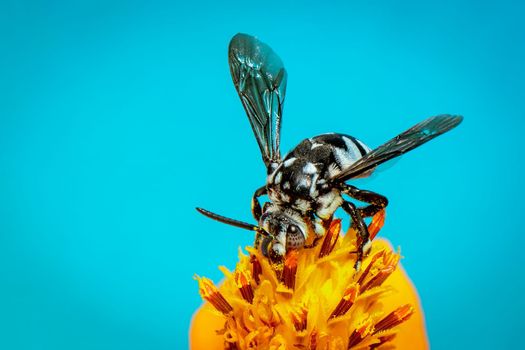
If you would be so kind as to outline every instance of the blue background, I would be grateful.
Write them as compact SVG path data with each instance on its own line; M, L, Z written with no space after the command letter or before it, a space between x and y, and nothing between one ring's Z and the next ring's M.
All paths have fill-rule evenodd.
M283 151L289 150L303 138L330 131L350 133L374 147L426 117L442 113L463 114L466 120L459 128L413 152L366 184L367 188L389 196L388 219L381 234L402 248L405 266L420 292L433 349L508 348L522 345L524 301L523 246L523 137L525 114L525 8L516 1L414 1L288 2L278 1L223 3L216 2L62 1L2 1L0 11L0 349L185 349L191 314L201 303L193 273L221 280L217 265L235 266L238 247L251 244L251 234L202 218L193 209L198 205L250 222L249 200L253 191L265 182L265 172L253 135L230 79L226 56L228 40L238 31L256 35L279 52L288 70L289 80L282 139Z

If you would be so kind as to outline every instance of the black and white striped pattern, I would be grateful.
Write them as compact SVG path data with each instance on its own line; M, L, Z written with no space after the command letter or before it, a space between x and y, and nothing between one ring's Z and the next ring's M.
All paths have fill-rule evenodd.
M330 186L328 179L347 168L368 153L370 149L364 143L349 135L330 133L303 140L298 146L291 151L268 177L267 185L271 201L281 206L290 206L302 213L313 210L318 217L325 218L330 217L342 202L341 196L338 190Z

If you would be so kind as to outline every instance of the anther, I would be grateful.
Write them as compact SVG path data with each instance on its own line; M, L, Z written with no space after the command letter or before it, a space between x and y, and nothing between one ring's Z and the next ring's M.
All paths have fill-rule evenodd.
M304 306L302 306L298 308L298 309L291 312L290 315L296 331L299 332L306 330L307 326L307 321L308 309Z
M218 311L226 315L233 311L232 307L224 297L213 283L209 278L195 276L195 278L199 284L199 292L202 298L206 300L212 304Z
M323 257L330 254L334 248L338 240L341 227L341 220L337 219L332 221L328 230L325 235L319 254L319 258Z
M237 270L235 274L235 281L238 288L243 298L244 299L250 303L252 303L254 296L253 290L246 272L242 270Z
M358 293L359 289L357 285L353 285L346 289L340 301L328 319L332 319L346 314L354 303Z
M259 284L260 283L260 279L259 277L262 273L262 268L260 263L256 256L252 254L250 258L250 262L252 266L252 276L255 282L255 283Z
M292 290L295 288L295 283L297 268L297 250L292 250L287 253L284 264L283 272L281 276L281 282L288 288Z
M377 323L374 328L374 334L383 331L390 329L398 325L407 320L411 317L414 312L414 308L409 304L407 304L400 307L389 314Z
M366 337L370 334L371 334L371 322L368 320L364 322L358 327L353 331L349 338L347 349L351 349L353 347L357 345Z

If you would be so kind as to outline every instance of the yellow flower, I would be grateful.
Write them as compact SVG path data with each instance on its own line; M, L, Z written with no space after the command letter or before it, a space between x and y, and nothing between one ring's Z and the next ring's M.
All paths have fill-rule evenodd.
M374 240L370 254L364 260L359 272L354 269L355 262L356 234L352 229L345 235L340 234L341 220L334 220L322 242L315 247L289 252L282 266L272 266L260 252L252 247L246 247L247 255L240 253L240 260L234 272L221 268L226 278L219 289L205 277L197 277L200 294L207 302L194 316L190 333L190 343L191 349L339 349L428 349L422 313L416 291L398 264L400 257L384 240ZM375 236L384 222L384 211L374 217L369 227L370 235Z

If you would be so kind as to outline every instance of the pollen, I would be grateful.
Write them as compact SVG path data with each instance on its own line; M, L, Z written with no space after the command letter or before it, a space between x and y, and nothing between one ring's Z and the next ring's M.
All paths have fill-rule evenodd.
M198 277L200 295L215 309L222 320L214 331L221 340L220 349L354 349L396 348L395 342L400 326L416 312L412 304L393 305L385 301L397 291L387 282L398 266L400 255L384 245L379 245L374 241L370 252L363 260L362 268L357 272L354 268L356 256L357 236L353 228L342 234L340 220L333 220L321 242L313 247L289 251L280 267L273 266L261 252L252 247L247 247L244 252L240 252L239 261L233 273L222 267L225 278L219 289L208 278ZM384 221L384 211L375 215L368 227L370 234L377 235Z

